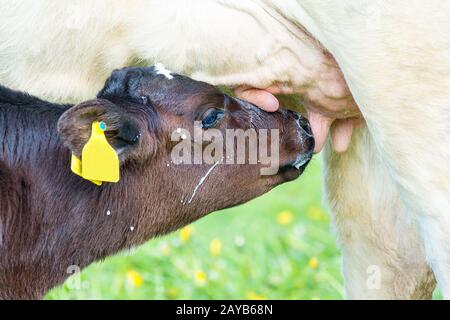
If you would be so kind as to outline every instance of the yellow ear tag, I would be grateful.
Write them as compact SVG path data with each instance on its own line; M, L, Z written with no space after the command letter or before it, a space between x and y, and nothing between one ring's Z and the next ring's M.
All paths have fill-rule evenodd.
M80 159L73 154L72 153L71 162L71 171L81 177L82 177L82 164ZM103 182L95 180L91 180L87 179L96 185L101 186Z
M92 125L92 132L88 141L82 150L81 165L81 169L82 177L89 180L94 180L104 182L119 182L119 160L116 152L108 142L104 134L106 127L105 123L95 121Z

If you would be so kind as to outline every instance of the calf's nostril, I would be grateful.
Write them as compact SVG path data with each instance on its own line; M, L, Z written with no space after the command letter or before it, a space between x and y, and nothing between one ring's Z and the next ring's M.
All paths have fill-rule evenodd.
M309 121L305 118L301 116L298 116L297 121L297 122L302 129L309 135L312 135L312 130Z
M315 141L313 137L312 138L312 134L311 137L310 135L306 141L306 145L308 152L313 152L313 151L315 147Z

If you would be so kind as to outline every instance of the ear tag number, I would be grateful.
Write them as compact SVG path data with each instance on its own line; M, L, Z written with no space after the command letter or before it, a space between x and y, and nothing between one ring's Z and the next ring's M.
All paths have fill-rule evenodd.
M92 132L88 141L82 150L81 165L82 173L82 177L89 180L94 180L104 182L119 182L119 160L116 152L107 141L104 132L106 130L106 126L104 122L99 122L95 121L92 125Z

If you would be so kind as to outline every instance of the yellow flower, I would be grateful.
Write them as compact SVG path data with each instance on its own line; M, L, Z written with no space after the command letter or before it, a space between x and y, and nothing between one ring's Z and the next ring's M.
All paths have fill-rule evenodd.
M267 296L257 294L254 292L252 291L248 291L250 292L247 292L246 296L247 300L267 300Z
M142 278L141 274L134 270L131 270L127 272L127 277L128 283L134 287L138 287L142 286L143 282L144 282L143 277Z
M287 225L293 222L294 216L292 212L288 210L285 210L278 213L276 220L278 224L283 225Z
M186 242L189 241L192 236L194 230L193 226L189 225L180 230L180 239L182 242Z
M165 243L164 243L160 246L160 250L163 256L166 256L170 255L171 251L171 248L169 244Z
M327 215L322 208L314 206L309 208L308 209L307 214L309 218L309 219L317 221L327 221L328 217Z
M194 275L195 282L199 285L201 286L205 284L206 284L207 280L207 276L205 272L200 270L197 270Z
M319 265L319 260L315 257L313 257L309 260L308 265L311 269L317 269L317 268Z
M179 289L177 288L172 287L167 290L167 297L170 299L176 299L179 294Z
M210 254L215 257L220 255L222 247L222 242L218 239L213 239L210 244Z

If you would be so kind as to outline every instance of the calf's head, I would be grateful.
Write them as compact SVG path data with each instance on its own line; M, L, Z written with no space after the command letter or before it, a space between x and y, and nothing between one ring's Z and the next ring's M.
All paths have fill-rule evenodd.
M119 183L89 188L106 188L128 191L117 193L124 202L134 201L136 206L147 210L152 217L142 217L140 223L147 224L146 219L152 221L154 233L164 233L188 223L210 212L245 202L262 194L279 184L296 178L300 175L311 158L314 142L307 120L298 114L283 110L273 113L266 113L250 103L232 97L223 93L215 87L180 75L171 73L160 66L145 68L130 67L114 71L95 100L84 102L69 109L59 118L58 129L65 144L77 157L90 136L92 121L104 121L107 126L106 137L118 154L121 164L121 179ZM153 208L160 208L160 215L155 215Z

